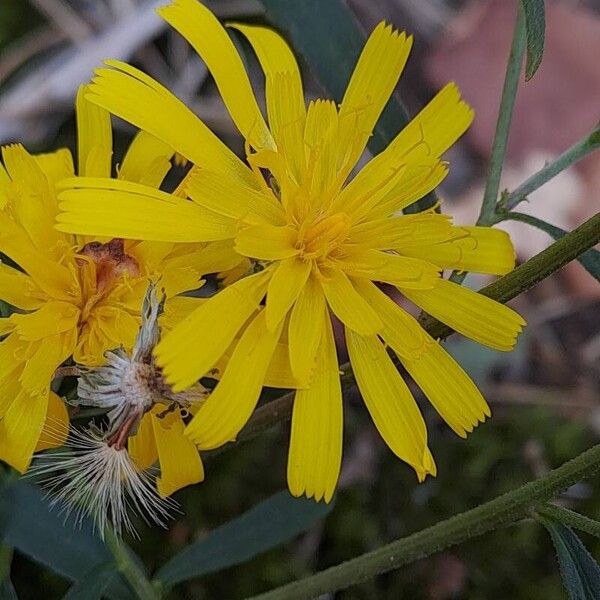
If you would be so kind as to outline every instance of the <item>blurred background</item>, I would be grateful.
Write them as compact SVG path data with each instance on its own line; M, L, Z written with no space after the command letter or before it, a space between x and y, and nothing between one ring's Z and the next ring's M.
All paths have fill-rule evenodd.
M323 524L291 543L227 571L175 588L173 599L238 599L337 563L471 507L538 476L597 442L600 435L600 286L576 261L513 302L530 324L514 352L507 356L452 337L447 347L484 390L495 416L464 441L453 435L423 401L439 476L418 485L411 469L393 457L380 440L356 392L347 395L344 465L335 507ZM183 40L153 13L161 0L0 0L0 143L22 142L35 153L75 145L73 103L76 89L106 57L130 61L172 89L232 147L241 150L240 141L204 65ZM382 18L416 35L414 50L398 91L413 115L446 82L454 79L477 114L468 134L447 155L452 170L439 192L456 223L473 224L478 214L515 15L516 0L348 0L366 33ZM502 187L511 189L591 130L600 119L600 1L555 0L546 2L547 26L545 58L538 73L518 94ZM521 522L335 595L340 599L560 599L564 596L549 538L539 525ZM176 495L184 513L165 531L140 526L141 541L129 540L151 570L189 543L284 487L288 425L206 462L207 482ZM568 231L600 209L600 155L589 158L538 190L521 209ZM13 564L13 582L20 598L61 598L69 584L19 554ZM218 0L207 3L222 18L258 23L268 22L259 0ZM562 499L565 505L600 519L600 480L594 479L567 490ZM531 257L552 242L546 234L522 224L509 223L520 261ZM115 121L117 163L133 132L125 123ZM259 94L263 86L260 71L247 47L240 43ZM309 98L321 96L320 86L305 67L305 86ZM596 558L600 557L600 541L581 535ZM478 289L487 280L470 276L465 283Z

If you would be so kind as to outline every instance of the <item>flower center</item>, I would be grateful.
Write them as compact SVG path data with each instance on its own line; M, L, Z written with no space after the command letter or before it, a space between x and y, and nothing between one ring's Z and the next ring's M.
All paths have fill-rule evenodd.
M132 277L140 276L140 269L137 260L125 252L123 239L115 238L106 243L91 242L84 245L79 253L78 263L80 268L82 295L82 313L81 320L85 321L94 308L113 288L118 279L125 275Z
M337 213L315 220L307 226L303 225L300 229L298 237L297 247L300 251L301 257L307 259L313 259L325 257L335 248L347 238L350 228L350 220L346 214L342 213Z

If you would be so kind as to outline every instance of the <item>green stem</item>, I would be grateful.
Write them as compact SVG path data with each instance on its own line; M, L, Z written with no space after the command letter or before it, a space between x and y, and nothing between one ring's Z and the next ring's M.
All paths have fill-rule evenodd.
M600 213L593 217L537 255L493 283L479 290L480 293L500 302L505 303L514 298L525 290L529 289L580 255L600 242ZM242 442L249 441L272 427L279 422L289 420L291 417L294 395L293 391L257 409L253 416L237 437L236 441L226 445L217 451L211 452L208 456L219 454ZM443 340L455 331L435 319L427 315L420 323L433 337ZM343 390L352 387L355 383L349 362L341 365Z
M477 507L418 532L321 572L255 597L253 600L283 600L308 599L356 584L464 541L494 530L500 525L518 520L529 515L530 511L568 487L600 470L600 443L537 480L533 481Z
M600 522L596 521L578 513L568 509L552 504L544 504L536 507L536 512L551 519L594 536L600 538Z
M494 221L500 181L506 150L509 131L526 44L525 17L520 2L514 30L512 44L507 67L494 139L492 147L490 163L481 210L477 224L482 225L489 225Z
M501 212L512 210L520 203L526 200L527 196L542 186L559 173L576 163L592 152L600 148L600 127L597 127L593 132L572 146L562 154L555 160L545 166L540 170L529 178L508 195L501 199L499 206Z
M111 529L107 529L104 538L106 545L113 555L117 569L123 576L130 585L132 590L140 600L160 600L160 593L154 588L142 570L133 558L129 549L115 533Z

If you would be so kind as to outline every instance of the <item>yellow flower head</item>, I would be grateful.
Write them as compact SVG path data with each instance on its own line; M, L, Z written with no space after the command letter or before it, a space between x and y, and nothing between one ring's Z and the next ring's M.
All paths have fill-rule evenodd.
M332 318L342 322L352 365L361 393L379 431L393 452L415 469L420 480L436 469L428 447L426 425L409 389L387 353L390 348L451 428L462 437L491 413L476 386L447 352L379 288L381 283L396 287L411 302L465 335L498 350L510 350L525 321L513 310L440 277L443 269L459 269L500 275L514 268L514 250L506 233L488 228L453 226L448 216L432 213L403 216L400 211L436 187L448 172L440 157L470 125L473 115L453 83L448 85L378 154L352 177L353 171L406 63L413 39L382 22L367 40L339 108L333 101L317 100L305 106L299 68L288 46L274 31L261 27L233 24L252 44L265 73L268 125L262 116L241 59L227 33L210 11L195 0L177 0L158 12L193 45L210 70L232 118L246 141L247 165L238 159L173 95L150 77L123 63L109 61L109 69L98 69L88 98L169 144L195 165L181 187L192 202L110 182L82 181L63 194L60 230L168 241L235 240L235 249L254 263L257 272L225 288L182 322L157 348L156 355L174 389L186 388L206 373L231 345L229 361L216 388L185 431L201 449L214 448L235 438L254 410L275 348L286 343L291 371L297 383L288 464L288 483L293 494L329 500L334 492L340 468L342 444L342 402ZM120 205L121 219L107 217L113 201ZM196 340L200 332L206 343L198 349ZM154 215L151 226L139 213Z
M168 298L199 286L204 273L234 268L240 261L240 257L219 243L219 260L212 245L181 245L128 241L116 238L97 239L58 232L54 226L58 207L57 186L62 179L75 176L73 162L68 149L33 157L20 145L2 148L4 166L0 165L0 251L8 259L0 265L0 298L17 309L10 317L0 319L0 335L5 336L0 344L0 458L21 471L27 470L34 449L60 444L60 440L39 441L45 421L67 422L67 414L63 402L49 390L55 369L69 357L83 366L103 364L105 350L120 347L131 349L139 327L142 302L149 278L160 278ZM109 113L85 100L83 87L77 98L79 174L93 177L110 177L112 148L110 118ZM146 185L159 186L168 170L173 149L146 133L140 133L133 142L119 170L120 181L143 181ZM177 299L176 303L189 305L189 299Z

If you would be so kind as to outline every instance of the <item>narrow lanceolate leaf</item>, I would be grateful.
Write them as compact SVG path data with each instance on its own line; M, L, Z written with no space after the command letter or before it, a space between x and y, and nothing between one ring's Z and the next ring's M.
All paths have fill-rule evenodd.
M332 509L332 504L319 503L303 498L295 498L285 491L277 494L255 506L239 517L214 530L205 538L190 545L160 569L156 577L160 584L170 587L180 582L220 570L246 561L255 556L287 541L304 531L326 515Z
M116 576L116 571L114 562L112 560L95 566L71 587L62 600L101 600L104 596L105 591Z
M86 519L80 526L76 526L70 518L67 523L57 510L50 510L42 492L36 487L21 482L8 485L0 489L0 540L39 563L71 581L78 581L89 574L90 570L112 560L112 556L97 534L92 531L91 525ZM114 578L104 596L118 600L132 597L127 588L119 578Z
M345 0L261 0L268 18L276 29L280 31L291 44L295 51L302 56L329 96L339 104L342 98L366 39L366 33L361 28ZM369 151L374 155L384 150L397 134L409 121L409 114L397 94L392 95L377 124L368 144ZM435 194L431 193L412 205L406 212L418 212L428 209L436 203Z
M508 219L523 222L542 230L551 236L553 239L558 240L565 236L568 233L562 229L533 216L521 213L512 212L507 215ZM587 271L600 282L600 252L592 248L578 257L578 260Z
M537 516L538 519L550 533L555 548L564 585L571 600L597 600L600 596L600 567L590 554L576 534L570 528L563 524L545 517Z
M545 26L545 13L544 0L521 0L525 16L527 44L526 79L528 81L534 76L542 60L544 48Z

